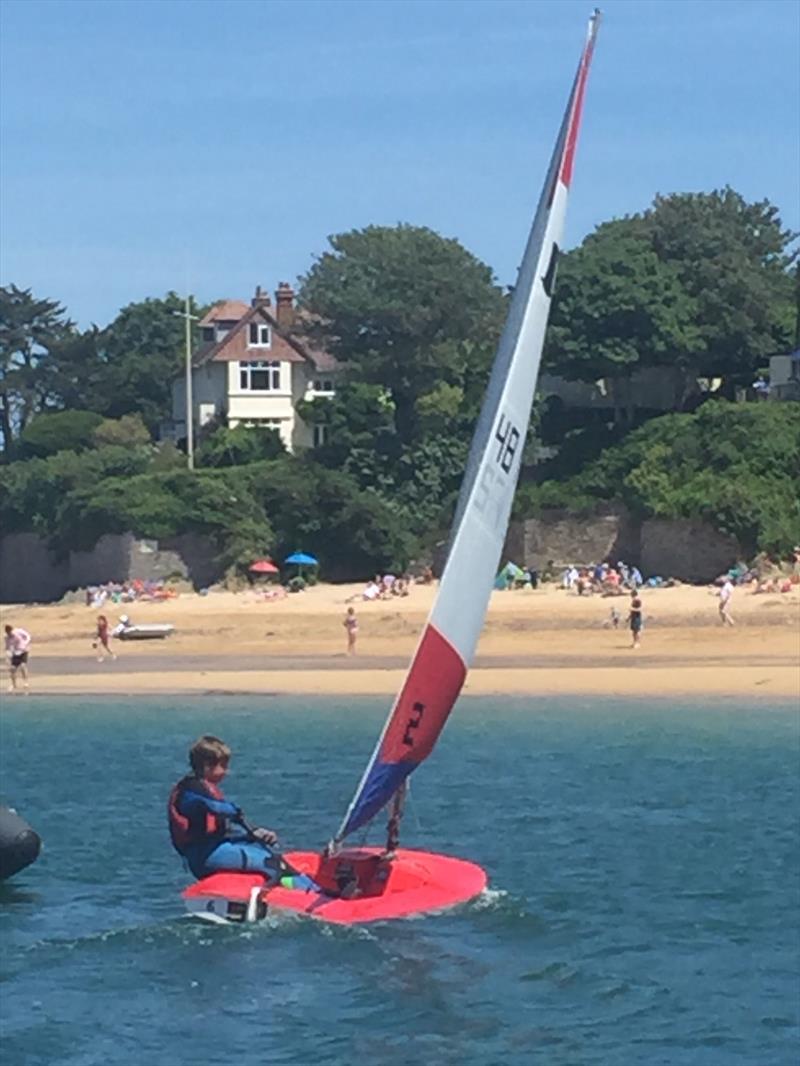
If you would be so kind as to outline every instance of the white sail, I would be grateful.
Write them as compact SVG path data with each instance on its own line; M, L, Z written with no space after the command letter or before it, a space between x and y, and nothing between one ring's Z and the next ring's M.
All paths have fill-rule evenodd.
M590 20L586 41L532 227L475 433L458 503L448 557L437 595L405 681L335 839L337 843L372 818L390 799L432 749L461 690L479 638L507 530L534 397L563 228L587 78L599 22L598 10Z

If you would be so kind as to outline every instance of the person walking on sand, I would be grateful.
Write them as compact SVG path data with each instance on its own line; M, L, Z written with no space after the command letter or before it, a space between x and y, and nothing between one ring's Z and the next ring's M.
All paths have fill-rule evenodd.
M104 658L103 651L113 659L116 659L116 655L111 649L109 643L109 624L106 616L101 614L97 619L96 637L91 646L97 651L97 661L102 662Z
M24 690L29 690L28 660L31 641L31 635L24 629L6 624L4 628L5 634L5 649L10 665L10 679L9 692L17 690L17 678L18 674L22 677Z
M734 626L734 621L730 613L730 609L734 588L730 578L726 577L725 581L719 591L719 604L718 608L721 621L723 625Z
M351 606L347 611L343 623L347 633L347 655L355 655L356 642L358 630L358 621L355 613L355 609Z
M643 624L642 607L642 600L635 591L631 593L631 601L629 613L629 626L631 631L632 639L631 647L636 650L640 647Z

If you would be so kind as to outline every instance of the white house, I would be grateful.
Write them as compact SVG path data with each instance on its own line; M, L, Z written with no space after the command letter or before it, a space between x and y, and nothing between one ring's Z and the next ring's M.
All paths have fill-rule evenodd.
M228 300L218 303L200 320L201 344L192 354L192 400L195 435L205 424L215 419L226 423L231 429L239 424L277 428L287 449L291 451L321 443L324 426L307 425L297 415L295 404L300 400L333 395L337 363L328 353L315 349L297 333L294 292L288 283L278 285L274 308L269 295L258 287L250 306L241 301ZM183 376L173 383L171 435L178 439L186 436L186 380Z

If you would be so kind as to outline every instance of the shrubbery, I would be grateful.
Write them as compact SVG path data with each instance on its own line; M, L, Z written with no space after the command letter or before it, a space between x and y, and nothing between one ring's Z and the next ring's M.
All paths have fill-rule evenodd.
M718 529L735 536L747 551L787 552L800 538L800 404L786 403L736 405L720 401L706 403L694 414L671 414L650 420L564 482L547 481L520 489L515 512L522 517L549 507L563 507L576 512L587 512L602 503L620 502L638 517L703 518Z

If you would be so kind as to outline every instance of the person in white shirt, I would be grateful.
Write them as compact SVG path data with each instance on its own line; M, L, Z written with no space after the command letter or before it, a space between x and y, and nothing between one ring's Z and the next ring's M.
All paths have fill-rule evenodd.
M722 624L732 626L735 624L730 612L730 608L734 587L729 578L726 578L722 586L719 591L719 613Z
M5 634L5 649L10 665L10 682L9 691L15 691L17 687L17 676L21 676L25 690L29 689L28 672L28 665L29 650L31 643L31 636L26 630L20 627L13 627L7 624L4 628Z

